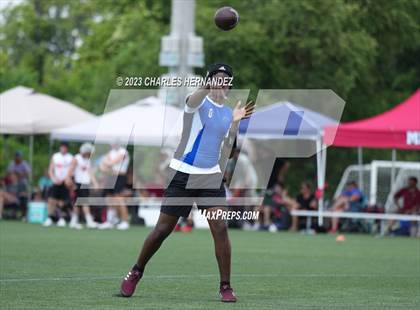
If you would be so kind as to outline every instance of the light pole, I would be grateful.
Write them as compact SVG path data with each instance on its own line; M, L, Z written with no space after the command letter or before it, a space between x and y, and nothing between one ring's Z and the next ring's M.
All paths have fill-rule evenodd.
M194 75L193 67L204 67L203 38L195 35L194 18L195 20L195 0L172 0L171 23L171 29L169 35L162 37L161 42L161 48L159 60L159 65L169 67L169 72L161 77L179 77L183 80ZM180 87L162 87L159 92L159 96L163 99L165 103L176 105L182 105L185 97L190 90L183 85Z

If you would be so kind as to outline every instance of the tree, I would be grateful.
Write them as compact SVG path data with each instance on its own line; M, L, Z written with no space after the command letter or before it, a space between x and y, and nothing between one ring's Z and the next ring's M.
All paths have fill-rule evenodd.
M233 66L235 73L235 88L251 88L253 98L262 88L331 88L347 102L342 121L353 120L383 112L409 96L420 85L420 33L417 15L420 10L420 2L412 0L389 1L385 0L302 0L298 1L288 0L233 0L228 3L240 13L240 22L236 28L227 32L220 31L214 25L213 17L216 9L227 4L220 0L196 0L196 32L204 38L206 64L224 60ZM74 103L94 113L102 113L110 89L114 87L116 76L159 76L167 69L158 66L160 38L169 32L170 6L168 0L122 0L118 1L104 0L26 0L2 12L0 35L0 91L22 84ZM345 165L354 161L356 151L331 149L329 157L329 177L335 182ZM387 152L370 151L364 154L367 160L389 156ZM309 175L314 168L306 164L301 173ZM25 142L17 139L15 146ZM205 69L199 69L198 73L204 74Z

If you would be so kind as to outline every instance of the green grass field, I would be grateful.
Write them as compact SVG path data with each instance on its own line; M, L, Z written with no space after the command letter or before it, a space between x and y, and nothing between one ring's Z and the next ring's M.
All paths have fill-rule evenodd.
M404 238L376 238L371 236L349 235L344 243L337 243L332 235L307 236L298 234L258 232L230 231L233 250L233 271L232 284L235 289L239 300L236 304L221 304L218 299L218 275L211 236L207 230L196 230L189 234L176 233L171 236L152 260L136 293L131 299L118 297L120 280L135 261L138 249L149 229L135 227L128 231L76 231L65 228L43 228L38 225L1 221L0 229L0 309L160 309L305 309L420 309L420 240Z

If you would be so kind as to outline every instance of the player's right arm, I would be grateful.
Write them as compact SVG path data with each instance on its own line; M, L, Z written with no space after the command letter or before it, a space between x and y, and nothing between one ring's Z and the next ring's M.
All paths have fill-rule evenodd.
M73 175L74 177L74 172L76 168L77 162L76 156L74 156L71 162L70 167L68 172L68 176L70 179Z
M210 87L208 86L205 86L201 87L195 91L190 95L186 98L186 105L190 108L196 108L201 104L203 100L208 94L210 90Z

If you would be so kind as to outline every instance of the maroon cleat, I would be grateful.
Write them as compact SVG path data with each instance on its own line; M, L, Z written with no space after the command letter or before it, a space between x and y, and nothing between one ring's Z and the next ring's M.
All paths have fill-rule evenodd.
M137 270L133 269L131 269L122 281L120 291L122 296L127 297L131 297L133 294L139 281L142 277L143 273Z
M232 288L228 285L222 285L219 292L220 297L222 302L236 302L237 300Z

